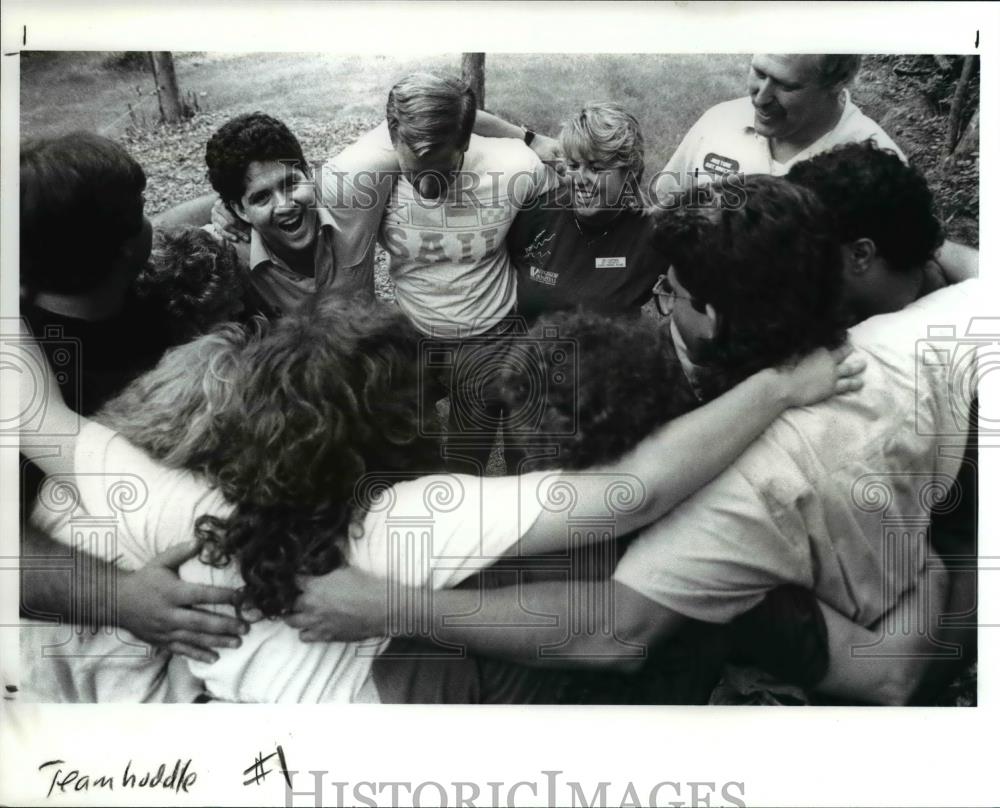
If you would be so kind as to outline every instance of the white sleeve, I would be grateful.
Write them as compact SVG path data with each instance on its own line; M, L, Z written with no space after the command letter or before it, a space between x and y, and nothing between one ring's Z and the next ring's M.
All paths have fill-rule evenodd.
M921 298L899 311L873 317L853 327L850 331L851 344L877 354L880 350L889 350L910 356L921 340L973 337L978 327L976 314L984 311L983 301L986 297L986 290L980 279L974 278L943 288Z
M503 151L496 156L503 155L503 159L509 160L512 167L516 166L513 172L514 181L509 193L514 206L519 209L527 207L541 196L559 187L559 179L555 170L545 164L525 143L511 139L501 140ZM494 144L494 149L502 148Z
M692 619L723 624L756 606L769 590L788 582L806 584L810 581L809 550L807 541L796 541L781 529L745 476L732 467L664 517L643 530L630 545L615 570L614 579L655 602Z
M476 571L491 565L510 550L535 522L548 499L546 493L548 485L559 477L558 472L548 471L509 477L485 477L438 474L396 484L375 499L364 520L363 535L349 542L349 562L377 577L391 578L412 586L430 583L435 588L453 587Z
M664 168L656 177L652 189L654 198L661 202L666 202L670 195L684 191L691 186L692 182L690 175L694 170L693 162L694 156L701 139L701 131L705 124L706 112L691 128L686 134Z
M87 422L77 439L73 474L50 475L43 484L32 518L34 524L57 540L72 546L79 545L96 556L112 560L129 569L141 567L156 555L174 545L194 539L194 521L204 513L224 514L224 503L220 496L189 473L164 467L115 432L95 422Z
M346 271L358 269L368 272L374 267L375 247L383 216L388 205L398 170L398 163L391 145L386 124L383 123L346 148L322 167L320 179L320 198L334 220L334 251L338 270Z
M536 188L535 199L558 189L561 184L561 180L555 168L539 160L535 168Z

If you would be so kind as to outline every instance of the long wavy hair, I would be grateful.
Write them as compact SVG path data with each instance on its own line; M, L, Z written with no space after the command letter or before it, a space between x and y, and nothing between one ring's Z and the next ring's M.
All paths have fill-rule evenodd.
M343 562L343 540L353 518L368 505L355 499L356 482L369 471L418 475L441 469L439 444L423 436L419 428L418 335L401 314L393 310L352 306L335 301L323 301L310 312L277 322L263 338L250 342L240 356L238 387L218 425L227 437L226 445L206 466L207 477L235 507L228 517L202 516L196 524L205 562L221 567L236 559L244 580L243 600L268 618L288 613L300 591L295 576L325 574Z
M234 506L228 516L200 515L195 524L204 562L221 567L236 561L244 580L240 604L270 618L288 613L299 593L296 576L326 574L342 562L343 539L351 522L367 507L355 497L356 482L368 472L391 472L396 480L441 470L440 447L419 431L419 336L398 311L328 299L297 315L246 330L230 325L170 352L158 367L132 385L102 413L103 421L163 463L198 472Z

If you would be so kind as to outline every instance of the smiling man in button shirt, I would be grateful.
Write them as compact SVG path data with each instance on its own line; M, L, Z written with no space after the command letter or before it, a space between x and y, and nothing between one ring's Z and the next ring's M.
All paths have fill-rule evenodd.
M336 271L333 244L334 217L317 201L317 192L298 140L281 121L259 112L236 117L225 124L211 137L206 149L209 180L231 214L251 228L248 260L251 284L260 297L278 314L287 314L296 310L319 290L334 289L348 293L365 292L368 284L352 282L357 276Z
M655 180L655 195L661 199L697 184L710 183L729 173L785 175L792 165L841 144L874 138L879 146L904 156L899 148L876 122L864 115L851 100L848 88L860 66L859 55L807 54L755 54L751 61L748 77L748 95L711 107L688 132L664 169Z

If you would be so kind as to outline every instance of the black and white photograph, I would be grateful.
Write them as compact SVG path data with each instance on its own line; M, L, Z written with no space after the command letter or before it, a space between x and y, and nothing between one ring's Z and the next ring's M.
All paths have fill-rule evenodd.
M112 34L81 36L55 12L34 29L28 6L4 12L2 419L3 578L1 747L19 762L0 766L3 804L537 805L989 804L987 783L956 789L942 771L982 770L979 732L996 697L990 500L996 393L989 385L1000 325L989 264L980 261L981 204L996 157L996 32L997 12L960 7L937 47L931 30L944 5L867 4L871 20L920 20L899 45L844 37L852 12L830 3L831 35L817 35L818 12L794 3L788 30L768 28L781 8L650 4L475 4L367 4L296 4L279 28L316 27L268 47L272 17L239 4L206 5L197 33L144 35L101 7ZM149 26L199 20L198 3L148 10ZM461 36L495 14L500 35ZM539 28L518 47L517 19ZM586 45L544 34L582 30Z

